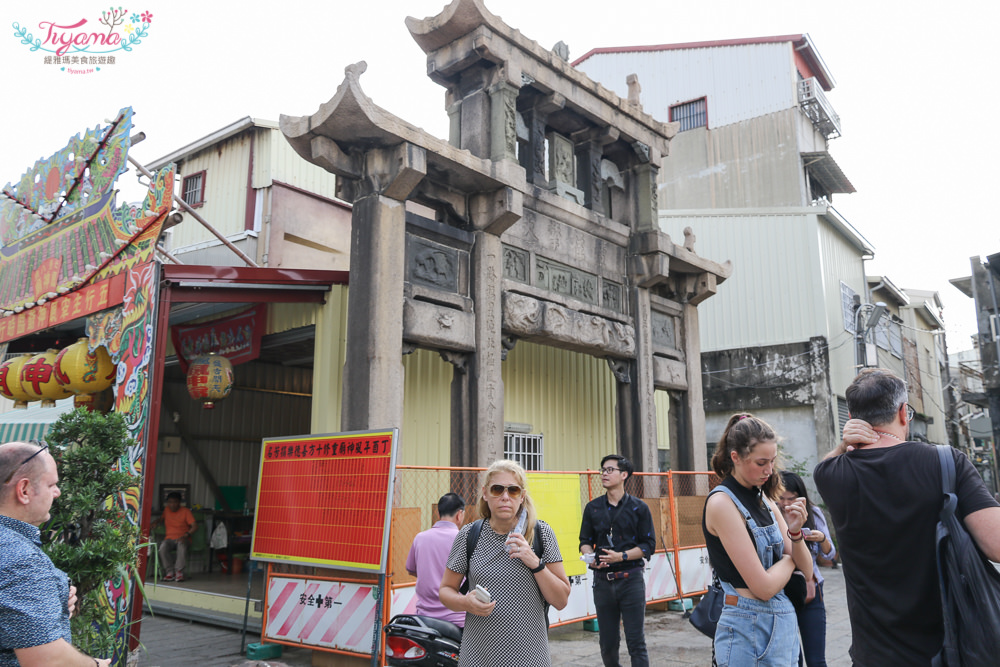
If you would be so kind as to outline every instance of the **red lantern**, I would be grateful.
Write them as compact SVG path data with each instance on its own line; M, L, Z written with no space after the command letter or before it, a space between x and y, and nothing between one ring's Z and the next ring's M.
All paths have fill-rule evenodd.
M21 388L20 376L23 365L30 359L32 355L21 355L7 360L0 364L0 394L14 401L14 409L26 409L28 401L35 400Z
M22 366L20 376L21 387L32 400L42 400L42 407L54 407L55 401L72 396L73 393L65 389L57 382L55 373L54 364L57 354L56 350L50 349L45 352L34 355Z
M208 409L214 408L214 402L226 398L232 390L234 380L232 364L226 357L213 353L195 358L190 364L187 376L187 388L192 399L204 401L203 408Z
M54 366L57 382L67 390L77 394L96 394L112 386L115 377L115 368L105 347L99 346L91 353L88 338L80 338L77 342L65 348L57 355Z

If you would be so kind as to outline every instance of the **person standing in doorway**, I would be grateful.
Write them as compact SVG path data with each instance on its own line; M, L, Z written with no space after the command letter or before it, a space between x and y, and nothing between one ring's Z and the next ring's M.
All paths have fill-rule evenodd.
M416 613L448 621L462 628L465 621L465 612L450 611L440 600L439 591L442 577L458 531L464 522L465 514L465 504L463 499L455 493L447 493L439 499L437 507L440 519L429 529L420 533L416 536L409 552L405 566L408 573L417 577L416 588Z
M174 581L181 582L185 581L184 570L186 563L187 550L193 534L197 528L196 520L189 509L181 506L181 495L177 492L171 492L167 497L166 508L162 515L152 523L151 530L161 523L165 524L165 539L159 546L159 556L165 570L164 581ZM172 551L176 552L176 558L172 558Z
M644 502L625 492L625 481L632 475L633 467L627 457L611 454L601 460L601 482L607 494L593 500L585 506L580 533L580 550L592 570L594 600L597 616L601 654L605 667L620 667L619 656L620 641L619 622L623 625L632 667L648 667L649 663L644 634L645 590L643 572L645 561L650 559L655 549L655 535L650 510Z

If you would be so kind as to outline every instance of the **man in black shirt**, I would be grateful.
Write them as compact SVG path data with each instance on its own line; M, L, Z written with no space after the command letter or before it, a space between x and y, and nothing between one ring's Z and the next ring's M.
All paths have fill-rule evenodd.
M645 588L643 575L644 559L650 559L655 549L655 535L648 506L642 501L624 492L624 483L633 471L632 463L622 455L608 455L601 460L601 480L607 494L595 499L585 506L580 533L580 550L588 560L594 581L594 599L600 635L600 645L604 667L620 667L619 658L620 635L618 630L619 622L623 625L632 667L648 667L649 663L644 634Z
M935 530L942 502L940 462L934 446L906 440L911 414L905 383L887 370L871 369L862 372L844 392L852 419L844 427L844 441L814 469L814 480L830 512L844 566L848 608L852 629L851 656L855 667L928 667L943 643L943 618L935 553ZM956 471L957 512L982 552L993 560L1000 560L1000 509L966 455L953 451Z

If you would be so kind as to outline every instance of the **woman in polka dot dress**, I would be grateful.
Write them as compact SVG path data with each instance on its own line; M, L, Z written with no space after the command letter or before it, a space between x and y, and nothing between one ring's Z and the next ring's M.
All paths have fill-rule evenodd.
M440 598L449 609L466 612L466 623L461 646L459 667L551 667L543 599L560 610L568 603L570 585L564 569L558 544L550 525L536 519L534 506L528 494L525 471L515 461L496 461L487 471L477 510L485 521L471 559L467 558L467 534L472 524L464 526L456 538L442 579ZM541 558L531 549L535 531L539 531L543 550ZM491 597L489 602L482 602L475 593L476 585L486 588ZM464 595L458 590L466 573L469 580L469 592ZM524 533L514 532L523 512L526 519Z

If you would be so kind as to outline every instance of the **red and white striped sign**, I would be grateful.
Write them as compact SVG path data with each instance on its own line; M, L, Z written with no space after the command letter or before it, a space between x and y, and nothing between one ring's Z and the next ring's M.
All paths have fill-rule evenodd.
M376 600L373 592L374 586L368 585L277 576L269 578L264 638L318 647L331 648L371 655L376 611Z

